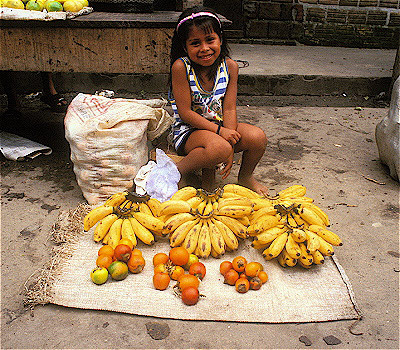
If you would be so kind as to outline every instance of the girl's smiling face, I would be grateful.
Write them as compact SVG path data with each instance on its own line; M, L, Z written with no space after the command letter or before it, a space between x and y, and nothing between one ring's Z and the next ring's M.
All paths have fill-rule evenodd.
M188 37L185 44L186 50L189 58L195 63L199 65L204 67L208 67L212 65L219 56L221 52L221 41L219 35L210 28L206 31L197 27L193 25L190 29Z

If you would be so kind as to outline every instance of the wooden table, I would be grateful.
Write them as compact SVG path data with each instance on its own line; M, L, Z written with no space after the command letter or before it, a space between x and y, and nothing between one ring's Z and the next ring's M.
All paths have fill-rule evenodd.
M44 21L32 20L28 21L8 20L0 20L0 70L102 73L169 73L169 66L170 42L179 12L158 11L151 13L116 13L96 12L66 20Z

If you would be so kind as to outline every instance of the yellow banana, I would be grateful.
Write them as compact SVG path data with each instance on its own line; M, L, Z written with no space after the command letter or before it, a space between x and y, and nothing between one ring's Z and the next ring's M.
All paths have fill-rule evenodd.
M234 193L232 192L228 192L224 191L221 196L221 198L242 198L242 196Z
M209 227L209 229L211 244L217 255L223 255L225 252L225 241L222 232L220 231L218 226L214 224L213 220L208 220L207 223Z
M324 222L315 212L310 209L306 207L302 206L299 212L300 217L304 220L310 225L314 225L313 224L321 226L325 226Z
M292 228L292 230L291 234L294 240L298 243L300 243L306 241L307 237L305 231L303 229L297 228Z
M281 234L276 238L275 239L268 248L269 250L269 256L272 258L277 257L281 252L285 246L287 240L288 234L288 232L285 232Z
M182 245L189 253L190 254L194 252L197 246L200 232L203 223L204 222L200 221L192 227L188 232L182 244Z
M201 215L203 215L204 212L207 204L208 203L207 199L202 199L200 203L198 204L196 208L196 212Z
M195 197L197 194L197 189L191 186L188 186L184 187L175 192L170 199L173 200L182 200L186 201L193 197Z
M122 216L128 216L130 213L131 212L135 210L138 210L138 204L130 200L126 200L121 204L119 205L114 207L114 212Z
M137 241L136 236L130 221L129 218L124 218L122 223L121 232L121 237L124 238L129 239L132 243L135 248L137 244Z
M298 261L307 266L307 265L311 265L313 262L313 256L309 253L307 252L307 248L305 243L303 242L304 243L299 243L301 254L298 260Z
M306 187L305 187L301 185L293 185L277 193L281 199L283 198L292 197L301 197L305 195L306 193Z
M237 184L228 184L223 187L223 191L225 192L229 192L242 196L250 198L250 199L255 198L260 198L261 196L257 193L248 188L245 187Z
M98 242L104 238L108 232L111 226L118 218L119 217L115 214L109 214L104 218L99 221L94 231L93 238L95 242Z
M206 258L210 255L212 246L211 241L210 233L209 231L209 227L205 221L201 228L199 235L197 247L198 247L199 257L202 258Z
M218 209L220 209L226 206L238 205L241 206L247 206L252 207L253 205L253 201L250 199L246 197L234 197L232 198L222 198L217 202L218 204Z
M301 251L299 245L293 238L292 234L289 234L285 247L287 254L294 259L298 259L300 257L301 253Z
M139 212L144 213L148 215L154 216L153 215L153 214L150 208L146 203L142 202L138 203L139 208Z
M227 216L221 215L216 215L215 218L216 219L222 222L230 229L231 229L234 234L238 237L243 239L247 238L247 232L246 234L247 229L244 225L237 220L233 218Z
M207 199L206 201L206 205L202 214L204 216L210 216L212 214L213 210L213 203L211 199Z
M287 265L283 255L283 252L282 252L278 255L277 259L278 263L283 267L287 267L289 265Z
M307 252L310 253L314 252L315 250L319 249L320 245L320 239L319 241L318 236L316 233L309 230L305 230L307 238L306 242Z
M165 233L170 233L172 232L178 227L184 223L192 220L195 218L192 214L188 213L177 213L179 214L175 214L165 221L163 229Z
M264 258L264 259L268 261L269 260L271 260L276 257L272 255L274 254L271 254L270 251L270 247L271 245L268 246L268 247L263 250L262 255Z
M153 216L157 217L159 216L159 212L161 203L158 199L154 198L149 198L149 199L146 203L150 209L152 213Z
M109 230L109 237L107 243L109 245L114 249L118 244L118 243L121 238L121 233L123 220L122 218L118 218L111 226Z
M175 247L181 245L190 229L198 223L200 219L196 218L196 219L189 221L184 222L184 223L179 226L171 233L169 238L171 247Z
M304 196L300 196L302 197L285 197L284 200L293 201L291 202L297 204L308 203L312 203L315 201L312 198Z
M275 215L277 214L277 210L273 207L269 206L268 207L264 207L257 210L255 208L254 210L249 217L250 220L252 224L259 220L261 218L265 215Z
M306 269L310 269L312 266L312 264L307 265L302 262L301 259L298 259L298 265L299 265L304 268Z
M333 246L322 238L323 237L318 236L320 243L320 245L318 250L325 256L331 256L334 254L334 250Z
M270 208L270 207L274 208L273 207L272 201L266 198L255 198L251 199L251 201L253 204L253 209L256 211L261 209L265 207Z
M259 234L254 236L254 240L257 241L258 241L259 244L266 244L270 243L281 234L285 232L286 230L286 228L279 228L276 227L269 229L260 233Z
M265 215L259 219L258 220L258 221L251 225L247 227L247 234L251 236L253 236L278 225L279 225L279 221L276 215Z
M250 221L248 216L242 216L244 217L240 217L236 218L237 220L245 226L248 227L250 225Z
M251 206L245 206L233 205L231 206L225 206L218 210L218 215L223 215L228 216L233 218L237 218L250 215L251 214L253 210Z
M281 254L287 266L292 267L296 265L297 263L297 258L293 258L293 257L289 255L286 249L287 248L283 248Z
M229 227L227 226L222 222L213 218L212 219L212 220L214 224L218 228L222 235L225 243L228 248L232 250L232 251L237 249L239 244L239 243L235 235Z
M142 225L156 234L160 236L163 234L164 222L158 218L153 216L154 215L147 214L143 212L134 212L133 215Z
M108 240L110 235L110 231L108 231L106 235L104 237L102 241L102 244L106 245L108 244Z
M325 226L330 226L330 221L328 215L319 207L313 203L303 203L302 206L307 208L314 212L315 214L321 218Z
M212 245L211 250L211 256L217 259L218 259L224 254L218 254L213 247Z
M323 264L324 262L324 257L322 253L318 250L315 251L311 253L313 257L313 263L316 264Z
M292 212L291 211L291 216L292 216L295 222L297 227L307 228L309 225L302 219L298 213Z
M338 235L329 230L324 227L316 225L309 225L309 230L316 233L316 234L322 238L327 242L334 246L341 246L343 245L342 241Z
M133 230L135 234L141 241L147 245L153 245L154 243L154 237L150 230L143 226L135 217L131 216L129 219Z
M126 200L126 196L128 195L128 192L124 191L126 192L119 192L114 194L107 199L104 204L105 205L114 206L112 207L117 206L121 204Z
M98 207L97 207L92 210L85 216L84 221L84 231L88 231L99 221L108 215L113 213L114 209L112 206L108 206L102 205Z
M203 200L201 197L197 196L196 196L194 197L193 197L187 200L187 202L190 206L192 210L195 210L198 206Z
M253 240L255 241L252 241L251 246L256 249L259 250L261 249L264 250L270 245L269 243L265 244L259 243L261 242L257 240Z
M177 214L175 213L190 212L191 208L187 201L180 200L168 200L160 204L160 215Z

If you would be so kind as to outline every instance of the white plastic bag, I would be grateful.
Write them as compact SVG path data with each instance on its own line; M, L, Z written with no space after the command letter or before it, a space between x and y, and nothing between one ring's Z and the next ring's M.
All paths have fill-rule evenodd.
M141 166L148 162L147 132L150 120L157 125L155 129L162 129L170 125L159 127L157 123L166 123L168 113L162 108L156 108L148 106L145 101L132 100L119 98L111 99L101 96L82 94L78 94L69 105L64 122L65 126L65 135L70 145L71 151L71 159L74 165L74 171L79 185L85 197L89 204L97 204L105 200L111 195L117 192L132 188L133 180ZM151 100L150 104L154 105L155 101Z
M180 180L181 176L174 162L162 150L157 148L156 151L156 164L151 170L147 176L146 183L146 192L152 197L157 199L162 202L163 202L171 198L174 193L178 190L178 183Z

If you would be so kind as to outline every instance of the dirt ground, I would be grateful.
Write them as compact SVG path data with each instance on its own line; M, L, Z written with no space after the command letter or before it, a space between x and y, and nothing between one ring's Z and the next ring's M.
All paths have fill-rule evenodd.
M51 147L54 153L23 162L13 162L1 157L1 347L5 349L30 348L115 348L149 348L289 349L316 348L367 349L399 349L399 183L390 178L386 168L380 163L374 137L375 126L387 113L388 107L326 107L241 105L238 109L241 120L257 125L264 130L269 140L268 148L256 171L258 178L268 185L272 194L294 183L307 186L307 195L329 214L333 230L342 237L344 245L336 250L336 255L352 284L357 304L363 315L363 319L350 330L353 320L315 323L272 324L173 320L108 312L67 308L50 304L36 307L32 312L23 306L24 284L33 273L48 261L53 244L49 239L50 230L60 211L74 208L84 201L73 172L73 165L69 158L69 146L64 137L63 116L49 112L41 107L33 111L28 108L24 110L25 117L17 121L3 121L3 130L13 132ZM326 337L332 335L341 341L336 345L328 345ZM234 166L233 174L224 182L234 182L238 166ZM302 336L308 337L311 347L300 341Z

